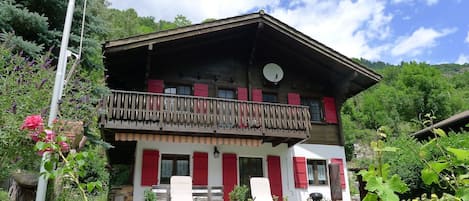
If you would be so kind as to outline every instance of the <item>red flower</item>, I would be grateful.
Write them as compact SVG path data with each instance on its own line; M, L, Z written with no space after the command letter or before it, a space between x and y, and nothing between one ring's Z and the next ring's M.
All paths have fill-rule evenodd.
M26 117L23 124L22 124L21 128L22 130L26 129L31 130L42 129L43 127L43 120L41 116L39 115L29 115L31 116Z
M45 130L46 136L45 142L50 142L55 141L55 139L56 135L54 131L50 130Z
M61 151L64 152L68 152L70 149L70 147L66 142L62 141L60 142L59 143L60 147L61 145Z
M35 142L39 141L39 134L36 132L31 132L30 135L31 139Z

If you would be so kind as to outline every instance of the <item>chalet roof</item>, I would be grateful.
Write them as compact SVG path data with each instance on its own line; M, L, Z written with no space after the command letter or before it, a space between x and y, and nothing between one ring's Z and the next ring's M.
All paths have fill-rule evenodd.
M452 116L435 124L432 126L425 128L414 133L412 135L418 139L422 140L428 138L432 136L432 132L431 132L433 128L440 128L446 131L448 131L452 130L457 131L461 129L464 129L465 125L469 123L469 110L462 112Z
M344 77L338 77L338 79L343 79L345 83L352 80L354 85L350 91L351 86L344 86L340 88L347 88L348 91L345 96L349 97L375 84L381 79L380 75L360 64L317 41L275 18L261 11L260 12L237 16L189 26L168 30L109 41L104 44L104 53L108 55L126 51L147 46L152 46L155 44L187 39L210 34L218 33L230 30L261 25L268 28L274 32L276 37L282 37L278 40L287 40L297 46L301 46L307 52L321 58L334 72L340 72L344 75L349 75Z

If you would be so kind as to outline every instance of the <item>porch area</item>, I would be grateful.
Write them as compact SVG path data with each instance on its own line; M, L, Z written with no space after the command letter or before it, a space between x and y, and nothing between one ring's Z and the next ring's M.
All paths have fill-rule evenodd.
M205 97L190 96L154 93L130 91L111 90L111 94L104 98L103 108L107 114L102 116L101 121L103 128L107 129L145 132L149 133L187 135L193 136L212 137L247 138L260 139L265 142L272 142L274 146L284 142L291 146L308 138L311 127L309 108L305 106L245 101Z

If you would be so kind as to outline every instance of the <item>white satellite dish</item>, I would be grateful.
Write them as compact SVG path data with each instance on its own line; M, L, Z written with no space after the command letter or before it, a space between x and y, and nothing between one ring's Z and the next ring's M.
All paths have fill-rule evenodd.
M264 76L267 80L276 84L283 79L284 74L282 68L278 65L274 63L269 63L265 65L263 69L263 74Z

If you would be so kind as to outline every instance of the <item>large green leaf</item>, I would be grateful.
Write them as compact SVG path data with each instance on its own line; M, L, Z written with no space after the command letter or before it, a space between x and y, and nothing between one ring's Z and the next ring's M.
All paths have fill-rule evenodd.
M462 198L463 201L469 201L469 187L466 186L466 188L463 187L458 189L456 192L456 196Z
M364 201L376 201L378 200L378 196L374 193L368 192L363 200Z
M387 183L390 189L396 192L403 193L409 190L409 189L406 184L401 179L399 175L396 174L391 177L391 178Z
M428 185L429 185L433 183L438 183L438 174L434 171L428 168L426 168L421 171L421 177L425 184Z
M467 150L459 149L448 147L447 150L453 154L455 155L457 160L465 162L469 162L469 151Z
M451 165L448 162L444 161L432 161L428 162L428 167L429 165L430 169L434 171L438 174L443 170L449 167Z

